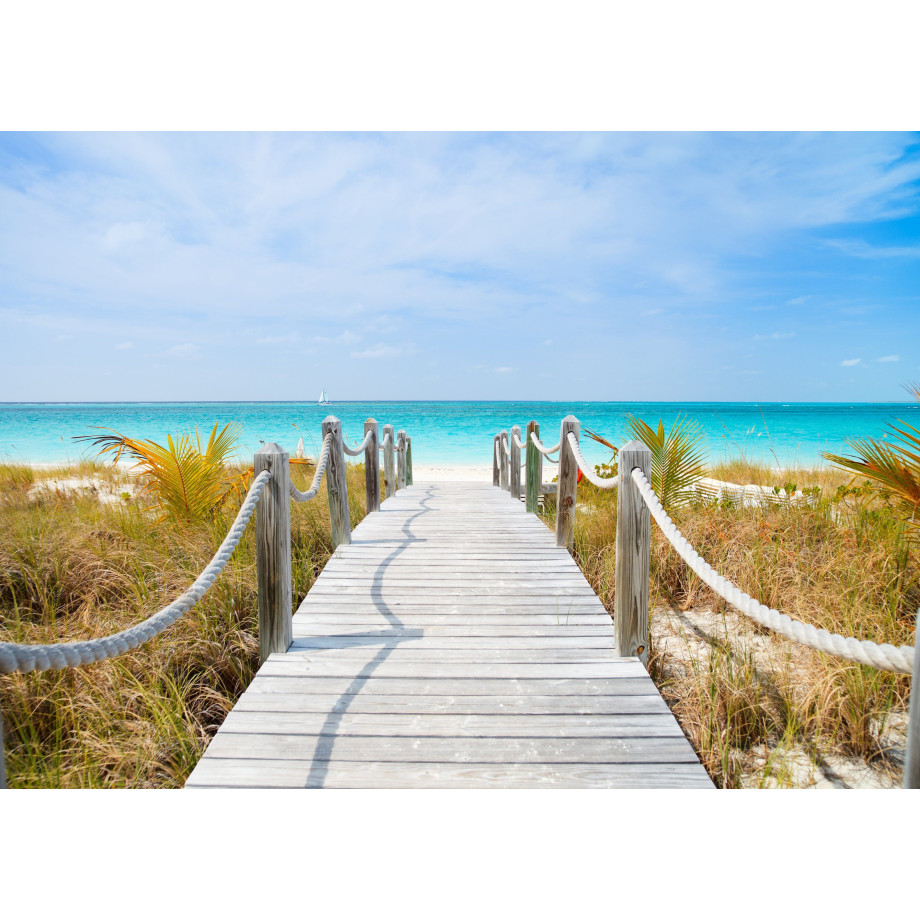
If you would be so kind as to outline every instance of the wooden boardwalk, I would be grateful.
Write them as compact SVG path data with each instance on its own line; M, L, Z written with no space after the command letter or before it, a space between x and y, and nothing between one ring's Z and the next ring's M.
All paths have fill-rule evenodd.
M712 787L711 781L639 660L615 656L611 619L567 551L556 546L552 531L497 487L467 483L438 483L402 488L354 530L352 544L338 549L294 616L294 642L287 654L271 654L226 720L188 780L187 787L387 788L528 787Z

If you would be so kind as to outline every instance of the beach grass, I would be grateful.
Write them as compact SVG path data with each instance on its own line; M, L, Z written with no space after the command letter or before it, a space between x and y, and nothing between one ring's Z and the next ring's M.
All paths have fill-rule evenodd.
M736 613L691 573L652 524L650 672L713 778L721 787L805 785L808 772L823 776L858 762L877 777L899 781L897 751L909 690L909 679L813 652L763 630ZM158 638L118 658L85 667L0 676L0 703L5 723L8 781L14 787L180 787L256 670L258 654L254 531L250 527L223 574L204 600ZM181 593L208 562L233 516L230 508L206 524L154 526L155 513L122 468L87 464L55 470L0 466L0 641L43 643L103 636L140 621ZM783 488L792 479L799 488L821 488L810 503L773 502L749 507L702 497L672 512L677 525L704 557L745 591L785 613L831 631L897 645L913 643L914 614L920 602L918 550L897 511L867 494L839 494L852 478L834 469L782 471L746 464L710 467L713 478ZM617 490L603 491L583 482L578 489L574 554L594 589L613 613ZM333 552L327 503L322 492L314 502L292 506L292 568L295 602L299 603ZM352 523L365 516L363 465L347 466ZM313 471L295 467L291 473L299 488L306 488ZM94 478L94 489L49 486ZM543 518L553 526L552 501Z
M744 619L691 572L653 522L651 548L650 672L713 778L723 787L796 784L802 769L784 774L787 752L806 753L819 776L828 762L854 757L896 781L900 766L895 748L904 741L892 729L903 722L910 689L910 678L845 661L801 647ZM800 489L818 486L822 490L811 503L769 502L755 507L704 498L671 511L678 528L703 557L722 574L763 603L819 628L880 643L913 645L915 612L920 604L920 565L912 533L896 510L866 495L840 495L836 489L852 478L832 469L781 471L746 464L711 469L710 476L730 481L782 487L792 476ZM584 482L579 486L574 553L588 580L612 614L614 607L616 490L604 491ZM552 503L545 520L553 526Z
M0 709L3 713L9 786L22 788L181 787L209 741L258 668L257 603L254 528L249 527L229 564L205 598L157 638L117 658L82 667L0 676ZM200 573L223 538L235 512L229 509L209 522L196 525L153 525L156 515L148 502L127 491L131 484L123 470L84 464L79 469L41 470L10 466L0 467L0 641L39 643L84 639L110 634L140 621L179 595ZM327 502L322 491L312 503L291 506L294 601L299 604L333 551ZM357 523L365 514L363 465L347 466L352 522ZM97 490L34 488L44 481L90 475L97 477ZM293 466L292 477L299 488L307 489L313 471ZM98 492L109 486L119 501L101 503Z

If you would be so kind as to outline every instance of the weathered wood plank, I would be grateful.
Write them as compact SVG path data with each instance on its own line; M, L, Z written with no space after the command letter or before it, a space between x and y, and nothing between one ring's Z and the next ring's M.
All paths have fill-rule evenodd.
M254 471L256 475L266 470L272 472L272 479L264 488L257 507L256 518L257 571L260 661L265 661L270 654L285 651L290 645L292 636L291 619L292 600L289 455L275 442L261 448L254 456Z
M364 763L331 762L320 772L310 760L275 761L213 758L201 761L186 785L191 788L434 788L439 789L479 787L512 788L691 788L712 789L712 782L699 764L602 764L592 765L570 764L536 765L480 763L425 763L421 764L381 763L371 772Z
M616 715L667 714L670 710L659 695L617 693L593 697L573 695L532 696L430 695L370 694L363 691L357 694L301 693L279 691L243 694L233 711L265 712L358 713L389 713L403 715L414 713L448 713L456 716L508 714L537 715L570 714L590 715L595 714Z
M289 652L269 656L189 778L188 787L292 788L633 787L710 787L711 782L639 659L616 657L612 619L565 548L559 548L544 523L490 484L409 485L395 493L354 530L351 544L338 547L291 620L293 640ZM509 450L502 446L500 475L510 485Z
M227 716L223 727L226 732L254 734L307 735L333 735L340 738L361 736L367 738L525 738L541 739L683 738L680 728L668 711L651 714L565 714L543 715L493 713L482 715L443 713L424 713L402 714L338 712L334 714L267 710L251 711L236 709Z
M625 655L638 655L647 665L648 655L648 613L650 546L650 512L630 475L632 469L639 467L647 478L651 478L651 453L648 447L638 440L633 440L623 446L618 453L619 475L615 569L615 629L618 649Z

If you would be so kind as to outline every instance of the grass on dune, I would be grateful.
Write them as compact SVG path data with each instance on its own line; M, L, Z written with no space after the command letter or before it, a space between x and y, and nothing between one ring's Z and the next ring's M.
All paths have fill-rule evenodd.
M258 665L256 569L254 527L250 525L226 569L203 600L157 638L118 658L82 667L0 676L0 710L3 714L8 782L11 787L180 787L225 716L250 681ZM28 492L36 481L65 472L2 466L0 474L0 641L35 643L76 640L109 634L141 621L181 593L203 569L221 541L236 511L231 506L207 523L153 526L158 513L145 500L135 498L106 506L87 493ZM333 551L325 488L312 503L291 505L294 603L300 602ZM363 466L348 465L348 484L353 527L365 515ZM307 489L313 471L294 466L291 476L300 489ZM116 487L125 472L92 464L91 474L109 476Z
M806 649L746 621L692 573L652 522L650 604L652 611L650 671L717 784L730 787L767 780L772 764L756 766L753 753L762 746L773 753L791 745L802 745L817 762L825 754L854 755L875 762L887 758L885 734L893 712L905 709L910 691L910 677L877 670ZM794 471L798 487L821 486L821 496L812 504L771 503L753 507L702 498L670 512L681 532L709 563L749 594L772 607L819 628L880 643L913 645L915 615L920 602L920 563L908 524L892 508L865 495L838 497L837 488L852 479L838 470ZM602 491L585 482L579 486L575 536L575 557L609 611L614 611L616 490ZM692 610L711 609L720 625L703 641L654 641L670 610L679 614ZM790 477L763 467L756 472L763 485L782 487ZM715 467L709 475L729 481L747 482L737 468Z

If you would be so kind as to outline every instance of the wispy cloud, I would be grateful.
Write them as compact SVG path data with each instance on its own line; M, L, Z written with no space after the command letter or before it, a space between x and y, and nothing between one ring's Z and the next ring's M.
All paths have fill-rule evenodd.
M77 367L104 362L121 340L170 366L187 357L181 381L137 367L122 392L125 398L226 398L241 391L239 367L247 367L252 398L297 398L300 381L351 398L418 389L419 362L392 362L381 381L381 362L416 350L443 370L439 387L425 387L433 399L503 395L514 386L536 398L562 399L559 381L539 361L500 371L529 337L589 381L575 392L617 398L627 380L635 398L717 398L725 383L697 373L701 359L717 363L741 341L760 359L785 360L784 386L806 398L822 397L815 367L838 365L839 356L916 336L920 310L912 261L889 258L883 282L868 258L913 255L920 189L920 152L913 134L859 132L822 134L629 133L159 134L75 133L0 136L0 312L8 377L17 382L7 398L95 397ZM807 310L810 361L794 361L791 328ZM40 346L58 334L81 341L66 367ZM780 383L763 380L731 398L768 398ZM842 305L872 304L873 344L865 316L841 316ZM275 360L285 341L289 362ZM881 388L863 398L885 398Z
M401 356L411 352L405 347L383 343L379 343L361 351L351 351L350 356L356 359L368 359L389 358Z
M116 350L124 350L131 349L134 343L129 341L118 343L115 347Z
M862 360L861 358L856 358L852 359L846 359L841 361L840 364L841 367L848 367L855 366L860 364Z
M900 361L900 355L890 355L888 356L881 357L877 360L881 363L896 362Z
M198 345L191 343L178 344L166 350L166 354L175 357L185 358L195 356L199 351Z
M508 366L502 366L494 368L494 373L499 374L509 374L515 372L516 368Z
M851 256L862 259L920 258L920 245L902 246L874 246L862 240L850 239L833 239L826 241L827 245L835 248Z
M299 336L296 332L281 335L260 337L256 339L256 344L264 345L287 344L295 343L299 341Z

